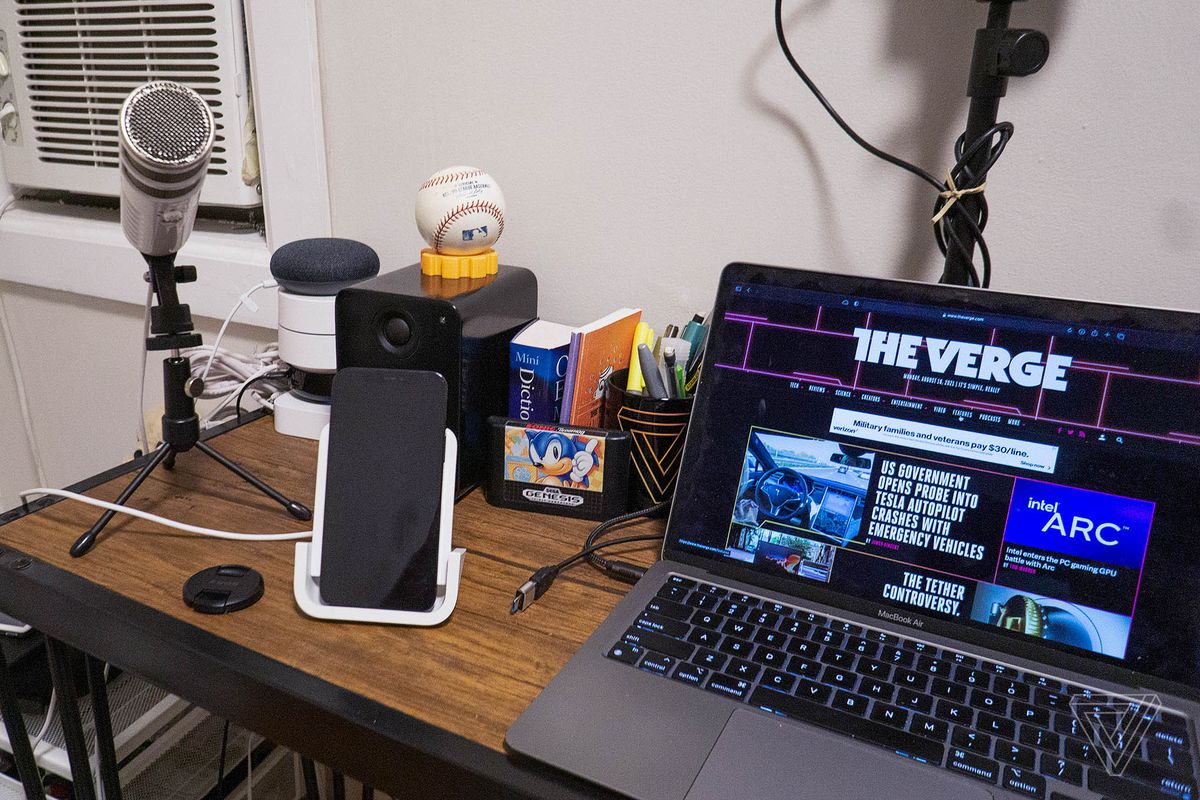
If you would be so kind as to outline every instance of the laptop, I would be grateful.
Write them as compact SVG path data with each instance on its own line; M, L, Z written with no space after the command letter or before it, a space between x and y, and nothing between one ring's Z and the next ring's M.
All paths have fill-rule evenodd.
M509 749L635 798L1039 798L1059 800L1195 798L1200 633L1200 315L742 264L725 268L661 557L507 733Z

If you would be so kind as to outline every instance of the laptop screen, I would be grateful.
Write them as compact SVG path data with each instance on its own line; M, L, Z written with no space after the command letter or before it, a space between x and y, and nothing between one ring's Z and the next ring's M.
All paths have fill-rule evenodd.
M1200 611L1194 571L1200 548L1200 316L733 264L722 277L705 364L668 531L667 552L725 567L715 570L913 626L951 634L977 628L1191 685L1200 684Z

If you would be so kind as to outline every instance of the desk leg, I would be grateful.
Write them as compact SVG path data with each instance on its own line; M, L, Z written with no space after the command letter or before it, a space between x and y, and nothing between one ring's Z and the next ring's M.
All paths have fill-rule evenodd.
M92 780L89 755L79 710L78 697L71 673L69 657L70 651L65 644L46 636L47 651L52 681L55 688L61 722L71 770L75 800L96 800L95 787Z
M118 769L103 662L85 653L85 658L93 716L96 745L99 761L100 778L105 800L123 800Z
M12 687L6 658L0 649L0 709L18 772L27 800L44 800L45 796L32 747Z
M345 780L343 774L337 771L331 771L333 800L346 800L345 787Z
M302 770L305 786L305 800L321 800L319 788L316 775L314 762L310 759L302 756L301 761Z

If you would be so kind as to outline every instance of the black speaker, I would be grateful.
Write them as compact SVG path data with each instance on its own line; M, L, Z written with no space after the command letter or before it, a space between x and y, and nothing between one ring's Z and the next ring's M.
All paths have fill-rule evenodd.
M340 291L335 304L337 368L360 367L426 370L440 373L447 382L447 421L459 440L458 483L459 490L480 483L486 464L486 420L491 415L506 415L508 390L508 352L510 340L523 326L537 317L537 281L531 270L502 264L496 273L476 278L449 279L422 273L419 263L377 276Z

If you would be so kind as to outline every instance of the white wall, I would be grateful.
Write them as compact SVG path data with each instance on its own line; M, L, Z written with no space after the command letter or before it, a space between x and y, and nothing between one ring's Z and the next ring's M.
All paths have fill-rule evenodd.
M932 280L941 272L927 222L933 198L922 183L858 150L829 120L777 52L769 2L660 2L549 0L484 4L445 0L318 2L319 45L334 233L372 243L391 267L413 262L422 244L411 217L415 188L441 166L467 162L491 170L506 191L510 222L499 248L504 262L532 267L540 278L542 316L573 324L620 306L639 302L657 327L707 307L720 266L737 259ZM1030 0L1015 4L1014 23L1044 29L1052 39L1052 58L1041 74L1013 81L1000 109L1018 132L989 182L997 289L1199 308L1200 152L1197 145L1200 12L1184 0L1081 2ZM794 52L845 116L873 141L940 173L950 164L951 143L964 123L966 71L974 29L983 23L985 5L969 0L787 0L785 11ZM4 283L5 295L50 483L66 485L126 458L133 450L140 307ZM0 508L34 479L5 349L0 347ZM247 349L272 337L272 331L240 328L232 343ZM150 364L147 406L159 403L159 368ZM197 319L210 342L217 323Z
M131 458L137 446L137 393L142 337L142 308L134 305L1 282L0 291L6 308L32 414L33 433L50 486L66 486ZM20 503L15 492L38 485L19 408L6 347L0 340L0 511ZM165 354L152 352L147 366L145 408L153 420L161 416L162 394L161 361ZM222 344L245 353L273 337L273 331L234 324ZM219 320L194 318L207 343L213 343Z
M885 276L936 280L941 264L927 223L934 196L924 184L856 148L822 111L777 51L769 2L532 2L483 4L444 0L345 3L319 0L318 20L334 232L372 243L392 267L412 262L422 244L412 219L414 190L429 173L452 164L470 164L490 170L506 193L509 223L499 246L502 261L533 268L542 284L542 316L571 324L623 305L641 303L658 327L708 306L720 266L735 259ZM1199 308L1196 254L1200 238L1200 151L1197 147L1200 12L1189 2L1031 0L1014 4L1013 23L1041 29L1051 37L1051 59L1041 74L1012 81L1000 112L1018 131L988 183L992 217L988 232L998 289ZM983 25L986 5L965 0L788 0L784 12L794 53L845 117L869 139L940 174L951 164L951 143L965 123L967 70L974 29Z

